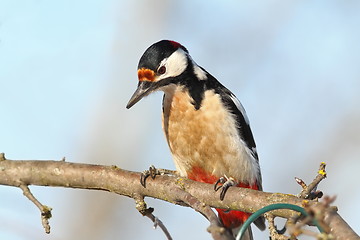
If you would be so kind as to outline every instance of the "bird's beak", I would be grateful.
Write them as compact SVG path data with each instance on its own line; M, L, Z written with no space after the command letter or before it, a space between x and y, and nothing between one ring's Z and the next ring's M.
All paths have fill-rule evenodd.
M149 94L154 90L155 84L154 84L156 80L155 73L154 71L146 68L140 68L138 71L138 76L139 82L138 87L132 96L128 103L126 107L128 109L130 108L143 98L145 96Z
M143 98L143 97L147 95L151 92L151 88L149 82L144 82L140 81L136 90L130 99L126 107L128 109L130 108Z

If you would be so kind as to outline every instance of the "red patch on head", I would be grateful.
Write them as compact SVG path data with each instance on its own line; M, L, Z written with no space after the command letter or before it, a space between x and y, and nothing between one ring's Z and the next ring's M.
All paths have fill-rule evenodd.
M139 81L148 81L152 82L155 81L155 72L149 69L142 68L138 70L138 77Z
M181 44L175 41L169 41L174 48L180 48L181 46Z

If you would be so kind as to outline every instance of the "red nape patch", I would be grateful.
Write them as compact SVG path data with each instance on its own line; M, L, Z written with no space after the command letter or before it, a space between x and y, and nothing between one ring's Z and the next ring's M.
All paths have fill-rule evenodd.
M181 44L175 41L169 41L172 45L174 48L180 48L181 46Z

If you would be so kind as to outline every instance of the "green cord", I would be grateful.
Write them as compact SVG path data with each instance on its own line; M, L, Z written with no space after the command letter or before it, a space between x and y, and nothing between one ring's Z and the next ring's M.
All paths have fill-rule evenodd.
M305 211L305 209L296 205L283 203L280 203L276 204L272 204L260 209L251 215L245 222L241 227L238 234L236 238L236 240L241 240L241 239L245 232L252 222L253 222L259 217L263 214L270 211L280 209L288 209L293 210L299 212L304 215L306 216L310 215ZM316 219L313 219L313 224L318 228L320 232L324 232L323 228L320 225Z

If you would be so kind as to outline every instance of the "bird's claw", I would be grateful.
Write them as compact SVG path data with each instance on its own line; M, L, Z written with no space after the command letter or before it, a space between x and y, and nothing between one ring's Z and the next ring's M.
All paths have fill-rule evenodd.
M150 175L152 179L155 179L156 175L160 175L159 174L157 171L157 170L154 165L151 165L148 170L144 170L141 174L140 178L140 182L143 187L146 187L146 180Z
M223 186L221 185L219 187L219 183L220 184L224 184L226 181L225 177L220 177L216 182L214 185L214 190L217 191Z
M141 174L140 178L140 182L143 187L146 187L146 179L150 176L154 180L157 175L172 174L176 174L176 171L169 170L165 169L158 169L153 165L151 165L148 170L144 170Z
M236 185L236 182L234 178L225 176L224 177L220 177L217 181L214 186L214 190L217 191L221 188L222 188L221 192L220 193L220 200L223 200L227 191L229 188L230 187ZM218 185L221 184L223 185Z

